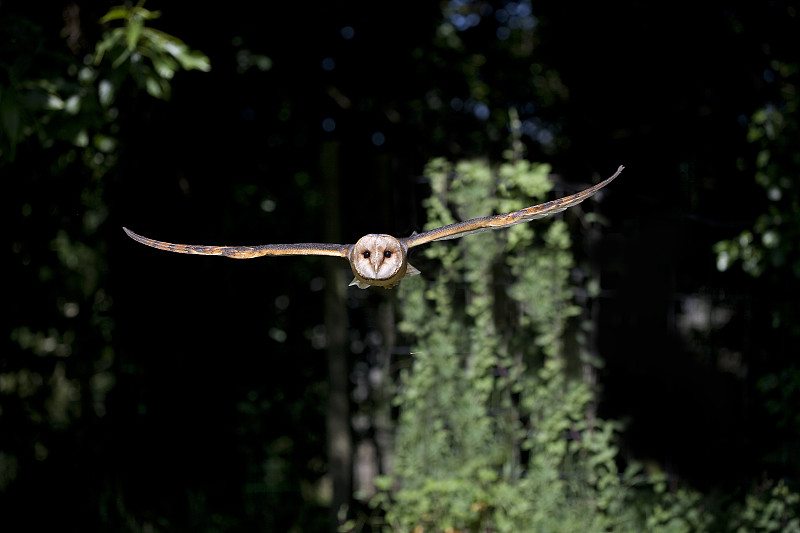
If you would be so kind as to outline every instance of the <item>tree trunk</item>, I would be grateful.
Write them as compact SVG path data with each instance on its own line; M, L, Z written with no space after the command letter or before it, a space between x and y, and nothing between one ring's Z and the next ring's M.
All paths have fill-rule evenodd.
M330 517L333 532L348 516L352 488L352 438L350 429L349 374L347 343L348 321L346 309L346 285L342 282L341 261L325 261L325 323L327 339L326 355L329 379L329 393L326 417L326 430L329 474L332 484L332 495ZM340 220L338 143L329 142L322 145L321 166L325 203L325 226L323 232L326 242L341 242L341 229Z

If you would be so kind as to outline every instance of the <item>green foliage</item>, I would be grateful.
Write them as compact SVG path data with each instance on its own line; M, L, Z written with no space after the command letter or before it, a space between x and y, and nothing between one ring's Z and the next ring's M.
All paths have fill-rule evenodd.
M646 510L645 531L657 531L665 533L701 533L713 530L714 516L704 505L702 494L692 490L681 488L671 492L666 492L666 483L658 476L652 476L649 481L653 484L654 491L652 501L646 503L640 501L640 507Z
M800 257L796 245L800 237L800 183L793 177L800 165L800 157L796 150L795 141L800 131L797 115L800 102L797 89L798 67L794 65L773 61L771 66L780 82L781 90L779 102L759 109L752 115L748 129L747 139L759 148L755 160L755 181L765 190L767 203L766 211L757 217L752 227L741 232L737 237L719 242L714 246L718 269L724 271L739 262L743 270L754 277L762 276L766 272L774 273L784 271L795 277L800 277Z
M41 49L41 42L46 40L40 27L26 19L11 16L0 19L0 34L3 38L0 47L0 165L8 164L15 159L18 145L29 138L38 138L43 145L51 145L58 140L73 140L76 136L76 128L69 126L69 120L74 118L79 112L83 95L81 79L63 78L62 71L70 60L57 53ZM39 62L33 60L38 54Z
M770 65L779 92L770 103L753 112L746 137L756 149L753 161L739 161L743 168L752 168L756 183L765 190L763 210L748 227L732 238L716 243L717 269L724 271L736 266L753 278L755 301L764 300L762 313L753 313L757 326L763 321L763 327L771 337L772 349L759 346L755 352L762 352L757 363L758 372L751 381L755 382L756 402L780 437L773 441L763 458L766 464L773 464L782 469L799 467L800 460L793 451L800 441L799 416L791 407L800 399L800 369L797 364L795 347L800 336L800 318L798 311L800 268L800 181L796 179L800 166L800 155L796 148L796 140L800 134L800 97L798 93L800 70L797 65L773 60Z
M147 22L156 19L160 16L160 12L147 10L143 7L144 1L140 1L135 7L119 6L113 7L101 20L101 24L122 20L123 26L114 28L104 34L102 39L97 45L94 58L94 64L99 66L106 57L111 60L112 72L116 73L110 80L113 84L113 91L117 90L126 77L130 76L139 87L143 87L151 96L162 99L169 98L171 91L170 81L179 69L209 71L211 66L208 57L200 52L192 50L178 38L159 30L146 26ZM150 64L145 62L144 58L150 59Z
M617 468L616 424L593 416L593 392L586 384L567 376L563 338L567 321L580 312L573 304L568 272L573 265L568 230L562 220L514 226L507 231L489 232L426 249L425 255L442 263L437 274L408 280L401 290L402 332L415 338L414 366L403 377L397 404L402 408L397 432L395 475L378 480L381 491L374 502L386 511L387 530L484 531L600 531L634 524L638 516L625 504L634 469L622 474ZM452 209L460 218L519 209L542 200L549 189L548 167L521 161L505 163L495 170L480 161L461 161L454 166L442 159L427 165L434 192L426 204L430 227L453 222Z
M107 31L96 45L93 56L78 64L67 56L40 50L45 37L38 26L28 20L11 18L0 22L0 34L6 44L0 46L0 162L9 163L15 159L18 145L27 139L37 139L45 149L62 140L80 148L90 147L106 167L111 166L105 159L117 149L113 123L119 112L113 106L122 86L130 80L156 98L165 99L171 95L171 79L180 69L208 71L211 65L204 54L192 50L178 38L147 26L146 22L158 17L159 13L143 9L143 2L134 7L115 6L100 21L104 23L122 21L123 25ZM44 55L48 61L33 62L29 58Z
M13 424L13 431L0 431L0 494L23 499L47 501L47 505L57 505L45 486L36 486L37 496L26 498L26 488L36 484L38 470L55 471L69 479L71 469L80 470L87 465L80 460L94 435L106 433L98 429L108 410L107 401L119 375L118 356L113 340L115 326L109 276L110 266L105 231L110 209L107 194L114 181L106 179L118 163L119 110L114 100L126 79L137 76L133 65L137 54L183 57L179 67L208 69L200 58L194 64L175 38L150 31L143 21L153 17L138 7L127 10L125 43L116 43L108 33L98 45L97 62L53 51L63 49L63 43L54 46L42 28L22 17L0 17L0 169L14 187L6 211L13 229L7 250L12 279L7 344L0 375L0 411L4 422ZM92 503L103 511L93 513L98 521L107 520L108 514L125 513L125 503L118 493L114 506L104 506L99 497ZM85 494L86 501L114 491L110 477L92 481L93 494ZM173 70L156 68L150 76L160 81L161 92L153 95L163 97ZM107 20L118 18L126 7L111 11ZM119 61L121 46L131 51L126 60ZM70 502L68 494L58 494L58 501Z
M747 495L744 504L734 511L728 530L738 533L770 533L774 532L791 533L800 533L800 495L792 491L781 481L774 485L771 489L754 491Z
M413 365L403 375L395 403L400 407L393 474L376 479L377 495L371 503L384 512L383 531L566 531L697 533L712 531L798 531L798 495L781 483L770 491L752 491L741 504L715 508L704 494L683 486L669 489L665 475L644 475L635 463L620 470L616 438L620 424L594 416L594 390L566 370L573 354L567 353L564 341L568 321L580 313L573 303L568 271L574 266L565 221L552 219L468 237L425 249L425 257L441 264L439 272L406 280L400 290L401 331L414 340ZM425 169L432 182L432 196L425 202L430 228L451 222L481 214L514 210L542 200L549 188L548 167L522 161L505 163L495 170L482 161L463 161L453 165L438 158Z

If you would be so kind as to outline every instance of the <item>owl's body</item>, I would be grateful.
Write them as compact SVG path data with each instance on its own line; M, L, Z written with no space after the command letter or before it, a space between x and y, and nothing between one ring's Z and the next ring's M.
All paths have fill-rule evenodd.
M367 234L352 245L318 243L278 244L251 246L213 246L177 244L150 239L123 228L130 237L141 243L158 249L187 254L213 255L242 259L266 256L305 255L317 255L341 257L348 260L355 277L350 284L364 289L374 285L389 289L394 287L405 277L419 274L418 270L408 263L407 256L409 248L435 241L457 238L479 232L503 228L547 216L564 210L581 202L594 194L617 177L625 167L620 166L614 175L592 187L572 195L510 213L472 219L399 239L387 234Z

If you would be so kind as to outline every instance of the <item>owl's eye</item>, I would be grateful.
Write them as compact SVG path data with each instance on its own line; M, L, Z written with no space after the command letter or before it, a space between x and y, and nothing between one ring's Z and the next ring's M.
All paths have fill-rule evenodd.
M365 259L368 259L370 256L370 252L368 251L364 251L362 255Z
M389 250L385 250L384 253L384 257L386 258L390 258L392 256L392 252Z

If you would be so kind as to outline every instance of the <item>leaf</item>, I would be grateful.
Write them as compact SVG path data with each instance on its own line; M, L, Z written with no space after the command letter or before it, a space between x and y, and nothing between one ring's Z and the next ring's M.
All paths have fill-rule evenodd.
M110 22L114 20L118 20L125 19L129 16L130 10L122 6L115 6L100 19L100 23L105 23Z
M132 57L133 51L126 48L112 63L112 68L116 69L118 68L129 59Z
M171 55L180 63L181 67L187 70L199 70L205 72L210 71L210 60L206 55L198 51L192 50L182 41L175 36L153 28L147 28L143 36L153 43L154 48L158 49Z
M143 18L147 20L154 20L161 17L161 11L152 11L144 8L140 6L138 6L132 10L136 15Z
M147 20L153 20L159 18L162 12L147 10L140 5L133 8L129 8L125 6L114 6L100 19L100 23L107 23L116 20L122 20L137 17Z
M179 69L179 64L173 58L166 54L158 53L151 57L155 71L158 75L167 80L172 79L175 73Z
M116 28L108 32L106 32L98 43L95 48L95 52L94 65L100 65L105 54L112 50L120 44L124 38L125 34L123 28Z
M126 25L126 41L128 49L131 51L135 50L139 41L143 28L144 23L139 17L135 17Z
M198 51L191 51L187 50L177 56L177 58L183 68L187 70L199 70L205 72L210 71L211 67L209 58L204 54Z
M168 99L171 93L171 89L168 81L151 74L146 76L145 83L145 90L152 96L159 99L164 100Z
M113 101L115 96L115 92L113 84L110 80L104 79L99 82L98 88L98 95L101 105L105 107L109 107Z

